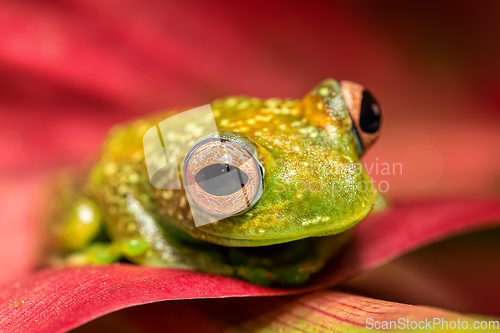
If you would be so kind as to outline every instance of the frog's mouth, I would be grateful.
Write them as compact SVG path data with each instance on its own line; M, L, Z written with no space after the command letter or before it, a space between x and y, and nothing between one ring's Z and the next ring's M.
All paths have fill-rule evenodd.
M345 233L359 222L356 221L342 228L334 229L328 228L312 233L308 231L293 233L293 235L284 235L277 237L257 237L253 238L247 237L232 237L205 231L201 231L202 227L197 228L200 233L195 238L214 244L229 247L257 247L268 246L292 242L304 239L332 236Z

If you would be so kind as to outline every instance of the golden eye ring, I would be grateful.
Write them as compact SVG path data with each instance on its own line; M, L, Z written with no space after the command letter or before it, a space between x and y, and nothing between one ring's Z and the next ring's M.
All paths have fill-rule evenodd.
M207 212L212 215L225 217L242 213L250 208L259 200L262 193L262 170L255 157L242 144L221 138L213 138L204 140L195 145L188 154L184 164L184 183L188 193L197 205Z

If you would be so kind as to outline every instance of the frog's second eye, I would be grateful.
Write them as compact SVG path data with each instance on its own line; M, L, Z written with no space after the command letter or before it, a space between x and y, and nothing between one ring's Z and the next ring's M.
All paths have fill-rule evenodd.
M354 125L364 150L368 149L376 140L379 136L382 116L380 106L372 95L360 85L349 81L341 81L341 88L342 94L351 115Z
M210 214L218 216L228 216L240 213L252 207L258 200L262 192L262 177L261 168L252 154L238 143L223 139L209 139L196 144L189 153L184 166L184 175L186 187L195 203Z

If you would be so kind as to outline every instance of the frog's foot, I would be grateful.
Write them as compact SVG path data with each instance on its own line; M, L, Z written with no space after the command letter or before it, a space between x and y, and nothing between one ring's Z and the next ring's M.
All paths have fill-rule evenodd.
M53 266L73 266L96 265L102 265L111 264L119 261L123 258L129 256L137 256L142 254L147 250L148 246L146 242L140 239L131 239L125 242L94 242L90 244L85 248L77 251L51 257L50 264Z
M373 207L369 214L371 215L375 215L385 211L390 207L390 203L388 198L383 194L377 191Z
M114 263L118 261L121 255L115 244L107 243L94 243L85 249L54 258L51 260L51 264L57 266L74 266L97 265L102 265Z
M200 247L194 246L182 246L171 241L170 256L158 256L158 252L152 251L147 242L139 238L108 242L93 242L83 249L52 258L51 265L56 266L75 266L112 264L126 258L134 262L151 266L172 267L203 271L209 273L237 277L258 285L267 286L273 284L285 286L295 286L305 283L312 274L321 270L328 260L337 253L347 239L347 233L326 237L310 238L287 243L262 247L248 248L230 248L219 246L204 245Z
M273 284L287 286L293 286L303 284L309 279L310 275L321 270L328 260L338 252L348 238L348 233L343 233L338 235L304 239L292 242L261 247L227 247L205 243L201 244L186 244L177 240L169 239L168 245L162 252L150 247L133 246L137 250L133 253L121 251L122 255L132 262L150 266L160 266L196 270L214 274L231 276L246 280L252 283L265 286ZM96 261L96 256L92 253L91 259Z

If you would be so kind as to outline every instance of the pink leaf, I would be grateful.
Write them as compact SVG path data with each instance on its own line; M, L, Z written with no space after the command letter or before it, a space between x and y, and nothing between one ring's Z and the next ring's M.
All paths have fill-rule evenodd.
M179 299L282 295L299 293L335 285L356 274L379 265L400 255L429 243L463 232L498 225L500 221L500 202L493 200L452 200L450 201L397 204L388 212L365 220L356 227L352 241L341 255L304 287L293 289L263 288L235 279L187 271L126 265L57 269L47 269L0 289L0 328L4 331L20 329L42 331L63 331L80 325L90 320L116 310L135 305L158 301Z
M323 291L303 296L268 298L248 298L243 301L236 299L227 299L166 302L131 308L106 316L79 328L77 332L103 332L125 328L125 332L157 332L161 331L178 332L196 332L201 331L205 333L227 332L369 332L381 327L386 323L398 332L403 331L402 325L406 325L407 331L428 332L454 331L445 328L456 327L459 319L461 331L466 325L471 331L476 321L486 320L482 325L488 325L489 320L499 322L497 318L476 318L436 308L409 305L384 301L332 291ZM495 332L495 323L488 329L477 331ZM433 326L433 317L441 321Z
M379 267L365 272L343 283L342 286L357 294L369 295L371 297L411 304L417 304L434 306L464 313L478 313L500 317L500 259L500 228L492 229L486 229L479 232L471 233L436 243L405 255Z

